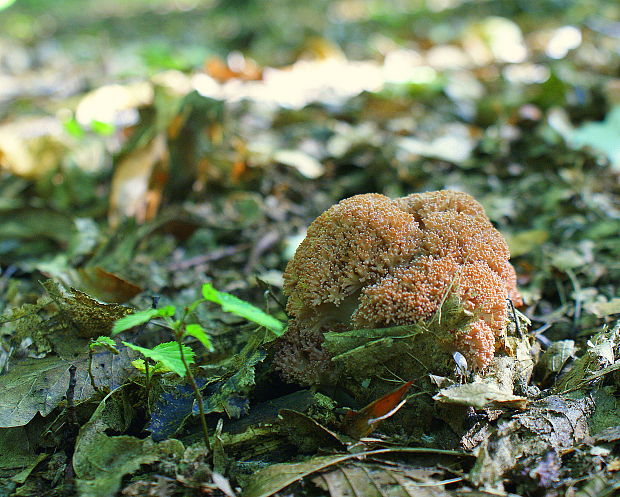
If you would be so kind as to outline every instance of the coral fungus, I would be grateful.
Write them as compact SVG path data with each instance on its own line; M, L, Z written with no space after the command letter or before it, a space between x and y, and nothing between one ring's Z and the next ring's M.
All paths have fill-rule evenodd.
M369 329L431 322L448 297L455 297L460 305L471 317L465 325L446 331L449 339L443 344L445 351L460 351L474 369L482 369L490 364L501 337L505 334L507 319L506 299L510 298L517 305L521 304L514 269L510 263L508 246L500 233L493 227L480 204L466 193L446 190L416 194L394 200L378 194L368 194L351 197L333 206L315 220L284 273L284 289L288 297L287 310L291 318L291 326L281 341L276 357L276 363L287 379L307 384L322 383L331 370L330 356L323 346L324 333L352 329Z

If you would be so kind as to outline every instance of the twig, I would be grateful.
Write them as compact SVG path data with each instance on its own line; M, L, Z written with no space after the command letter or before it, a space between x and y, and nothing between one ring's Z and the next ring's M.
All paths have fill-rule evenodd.
M75 365L71 365L68 370L69 374L69 384L66 392L67 408L67 413L69 420L70 431L68 431L68 435L71 439L79 432L79 425L75 409L74 398L76 385L77 381L76 374L77 367ZM73 480L74 476L73 466L71 464L67 464L65 472L65 478L68 480ZM74 446L70 443L66 451L67 460L71 460L73 454Z
M243 269L243 273L247 274L251 272L253 268L257 263L260 256L280 239L280 235L277 231L273 230L264 234L254 245Z
M93 354L93 349L89 347L88 360L88 373L90 381L90 383L94 391L98 393L100 391L95 382L95 380L94 375L92 370Z
M172 271L188 269L195 266L235 254L249 248L248 244L226 247L206 254L170 264L169 269Z
M265 305L269 313L269 299L273 300L278 307L283 311L286 311L286 305L281 300L277 298L273 291L271 289L271 285L258 277L256 278L258 285L264 291Z
M75 410L74 399L75 389L77 381L76 374L77 367L74 365L69 366L69 382L66 394L67 404L67 410L69 417L71 421L75 426L79 426Z

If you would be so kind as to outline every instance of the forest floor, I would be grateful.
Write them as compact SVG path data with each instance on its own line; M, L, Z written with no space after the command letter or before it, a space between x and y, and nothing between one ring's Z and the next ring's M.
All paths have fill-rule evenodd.
M612 496L620 490L620 321L620 129L620 9L615 2L500 2L396 2L320 1L310 9L295 2L225 2L159 1L147 2L22 1L4 7L0 21L0 473L0 496L188 496L192 495L471 496ZM286 324L282 273L313 219L341 199L370 191L394 197L441 189L460 190L476 198L508 243L524 303L514 315L535 367L515 377L511 392L467 390L471 379L436 376L434 391L420 380L368 410L336 391L284 382L271 361ZM385 416L372 433L352 429L345 409L355 409L358 423ZM405 398L408 402L397 417L390 411ZM112 326L134 309L130 324ZM196 391L202 396L204 416L199 413Z

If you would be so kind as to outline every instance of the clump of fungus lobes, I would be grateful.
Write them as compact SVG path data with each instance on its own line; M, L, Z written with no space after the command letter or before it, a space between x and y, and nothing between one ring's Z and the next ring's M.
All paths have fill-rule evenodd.
M384 327L429 322L449 296L457 297L463 309L471 313L472 318L467 325L449 331L450 341L442 346L448 351L463 353L471 368L480 370L489 365L506 329L508 299L518 306L521 302L507 244L500 233L493 227L480 204L470 195L456 191L442 190L393 199L377 194L358 195L344 200L328 209L313 222L284 273L284 290L288 297L287 310L292 320L276 354L276 363L286 379L305 384L321 384L331 367L329 354L322 346L324 332Z

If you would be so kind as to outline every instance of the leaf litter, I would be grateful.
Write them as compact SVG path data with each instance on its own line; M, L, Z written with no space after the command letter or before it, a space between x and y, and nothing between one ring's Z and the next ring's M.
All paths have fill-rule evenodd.
M539 23L539 13L527 9L438 5L431 11L357 8L355 16L339 2L329 7L331 18L345 21L327 27L324 38L301 40L280 17L326 26L311 13L283 2L260 21L275 23L243 47L224 45L225 61L198 49L199 57L177 56L152 43L140 63L149 67L131 82L119 73L111 86L94 68L68 61L52 48L37 62L36 44L17 39L0 47L5 62L0 102L4 123L0 130L0 358L1 484L7 495L188 495L220 491L228 495L565 495L611 495L619 488L618 379L620 268L617 135L617 36L603 16L586 20L575 4L563 9L548 1L537 6L554 22ZM526 307L512 325L528 336L504 344L513 359L500 375L481 377L466 370L408 378L383 377L399 395L376 395L360 406L344 389L305 389L282 381L271 366L274 336L285 333L281 272L309 222L337 200L359 193L376 192L394 197L446 187L475 195L509 243ZM115 338L113 347L89 349L90 339L110 334L114 321L135 309L143 312L155 305L191 309L192 323L207 331L212 350L200 344L201 333L187 334L186 345L194 351L196 382L203 395L213 453L200 446L198 406L188 382L165 371L149 377L133 364L138 355ZM325 334L335 362L362 372L386 361L396 342L416 333L412 327ZM172 338L158 320L140 323L122 337L138 351L152 351ZM185 24L233 19L222 6L206 21L182 17ZM210 303L191 308L205 282ZM85 92L85 79L102 83ZM393 36L371 33L373 24Z

